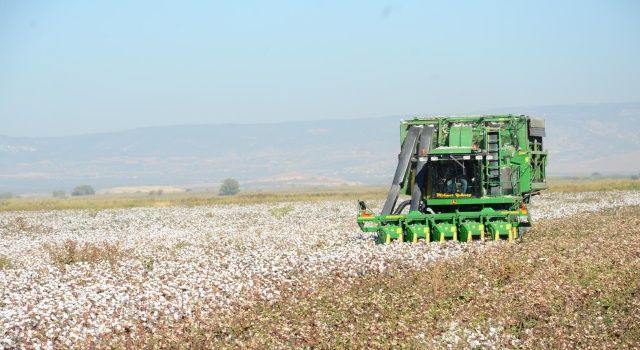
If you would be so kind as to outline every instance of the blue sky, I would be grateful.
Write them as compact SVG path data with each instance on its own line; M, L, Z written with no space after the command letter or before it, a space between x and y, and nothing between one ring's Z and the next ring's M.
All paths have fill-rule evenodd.
M199 1L0 1L0 134L15 136L48 136L110 131L157 125L331 119L400 115L489 111L493 108L558 104L640 101L640 1L490 1L439 1Z

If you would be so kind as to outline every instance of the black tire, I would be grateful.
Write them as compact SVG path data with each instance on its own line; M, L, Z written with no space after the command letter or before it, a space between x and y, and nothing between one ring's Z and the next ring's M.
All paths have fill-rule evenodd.
M411 200L406 200L399 203L393 213L395 215L401 214L404 209L410 206ZM421 202L419 206L419 211L424 212L426 210L424 202Z
M406 200L399 203L393 212L394 215L402 214L401 213L406 207L410 205L410 200Z

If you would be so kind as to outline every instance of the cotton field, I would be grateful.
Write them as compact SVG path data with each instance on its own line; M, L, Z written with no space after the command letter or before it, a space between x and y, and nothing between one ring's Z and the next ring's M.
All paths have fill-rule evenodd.
M373 235L361 233L355 223L356 207L355 202L320 202L192 207L139 208L93 211L0 212L0 348L43 348L80 347L84 344L106 346L105 340L171 326L174 322L186 318L233 310L260 301L277 301L282 291L312 289L326 276L356 277L371 271L394 269L400 262L405 266L423 267L433 261L463 254L471 250L500 249L507 242L431 243L375 245ZM564 217L611 207L640 205L640 192L592 192L588 193L545 194L534 199L530 209L535 220Z

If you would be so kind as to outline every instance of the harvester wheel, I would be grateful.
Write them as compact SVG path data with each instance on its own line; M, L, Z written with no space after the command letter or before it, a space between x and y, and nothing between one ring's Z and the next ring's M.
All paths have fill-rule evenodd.
M393 213L395 215L401 214L404 210L410 206L411 202L410 200L406 200L399 203ZM425 212L426 211L426 207L424 203L422 201L419 205L419 209L417 209L421 212Z
M396 208L393 212L394 216L395 215L401 214L404 209L410 205L410 200L405 200L398 204Z

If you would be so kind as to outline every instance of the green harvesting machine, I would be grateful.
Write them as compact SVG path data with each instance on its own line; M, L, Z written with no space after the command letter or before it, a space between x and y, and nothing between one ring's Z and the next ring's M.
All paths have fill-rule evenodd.
M400 127L401 147L396 171L387 197L379 216L370 211L364 202L360 201L357 222L363 232L377 232L377 243L388 243L394 240L415 242L419 239L431 241L457 240L461 241L515 239L521 236L532 223L527 208L530 198L546 188L546 173L547 154L543 147L545 128L544 119L519 115L487 115L483 116L431 117L401 121ZM397 204L400 193L411 197Z

